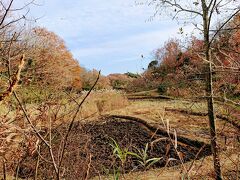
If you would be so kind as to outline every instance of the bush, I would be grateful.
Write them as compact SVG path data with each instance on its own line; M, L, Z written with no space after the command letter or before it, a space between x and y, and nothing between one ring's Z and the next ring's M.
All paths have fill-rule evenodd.
M81 113L81 117L84 118L90 116L94 113L101 115L107 112L109 112L113 110L122 108L127 106L128 105L129 105L128 99L126 98L124 94L119 91L113 90L96 90L92 92L89 97L86 101L82 108ZM83 92L83 98L85 94L86 93L88 92Z
M169 85L168 83L165 82L161 83L158 87L158 93L163 94L165 94L167 92Z
M136 78L140 77L140 75L135 73L128 72L124 74L131 78Z

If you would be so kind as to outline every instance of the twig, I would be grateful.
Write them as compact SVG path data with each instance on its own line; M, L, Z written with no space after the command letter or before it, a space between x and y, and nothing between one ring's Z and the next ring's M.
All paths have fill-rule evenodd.
M1 26L6 18L7 15L11 7L14 0L11 0L8 6L8 8L6 8L5 12L0 23L0 27Z
M92 154L90 153L89 157L89 161L87 170L85 178L85 180L87 180L89 175L90 168L91 166Z
M6 161L4 157L2 161L3 171L3 180L6 180Z
M19 170L20 161L18 161L15 174L15 180L18 180Z
M52 150L52 147L51 146L45 139L38 131L31 121L26 111L17 95L17 94L14 90L13 93L19 105L23 112L25 117L33 130L36 136L43 141L43 142L47 147L49 151L52 161L52 163L54 167L55 173L58 174L58 168L56 163L55 160Z
M190 174L191 170L192 170L193 166L199 155L206 145L203 145L200 149L196 155L189 168L187 174Z
M35 174L34 179L37 180L38 169L39 165L40 157L40 148L41 148L39 145L38 150L39 153L38 154L37 163L36 161Z
M61 167L64 155L66 148L67 143L69 135L74 123L77 116L79 112L82 105L90 94L96 85L100 77L100 72L99 70L98 76L95 82L91 88L83 99L78 105L77 109L69 125L65 136L63 141L62 150L60 154L60 155L58 166L60 172L60 168ZM59 171L57 176L58 180L60 177L60 173Z

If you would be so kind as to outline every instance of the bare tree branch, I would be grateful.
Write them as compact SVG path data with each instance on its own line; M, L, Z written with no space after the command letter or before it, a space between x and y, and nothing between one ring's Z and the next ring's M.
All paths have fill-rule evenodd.
M100 77L100 70L97 77L97 78L95 82L91 88L83 99L78 105L77 109L69 125L66 133L63 140L62 151L61 150L58 166L59 170L57 179L61 178L60 177L60 170L62 163L64 155L65 152L68 139L70 133L76 118L79 112L82 105L90 94L96 85Z
M234 13L220 26L218 30L216 30L216 31L212 37L212 38L209 43L209 45L211 45L215 38L221 30L221 28L222 30L224 26L236 15L240 12L240 9L239 9Z
M14 0L11 0L7 8L6 9L6 10L0 22L0 25L1 27L5 19L6 18L9 11L11 7ZM3 5L3 7L4 7L4 6Z

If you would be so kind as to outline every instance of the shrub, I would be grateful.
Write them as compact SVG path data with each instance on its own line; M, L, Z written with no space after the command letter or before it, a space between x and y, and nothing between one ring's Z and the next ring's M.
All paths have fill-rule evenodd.
M126 107L129 103L126 97L120 91L112 90L101 90L97 91L93 91L90 95L86 102L82 108L81 115L83 118L89 116L95 112L96 112L96 116L97 114L101 115L112 110L121 108Z
M167 92L169 85L168 83L165 82L161 83L158 87L158 93L163 94L165 94Z
M124 74L131 78L136 78L140 77L140 75L135 73L128 72Z

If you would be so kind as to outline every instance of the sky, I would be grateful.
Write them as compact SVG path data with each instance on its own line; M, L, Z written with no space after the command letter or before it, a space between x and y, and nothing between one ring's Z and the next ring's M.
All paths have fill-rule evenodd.
M150 21L150 17L154 14L154 7L145 5L137 5L134 0L35 0L41 6L35 6L31 7L30 16L40 18L34 25L45 27L49 30L54 32L60 36L65 42L67 47L72 53L74 58L78 60L80 65L88 69L93 69L101 70L104 75L115 73L123 73L128 72L141 73L142 69L147 67L148 63L154 58L153 51L163 45L169 38L180 37L179 30L180 26L177 22L167 18L157 17ZM190 31L191 27L186 25L185 30Z

